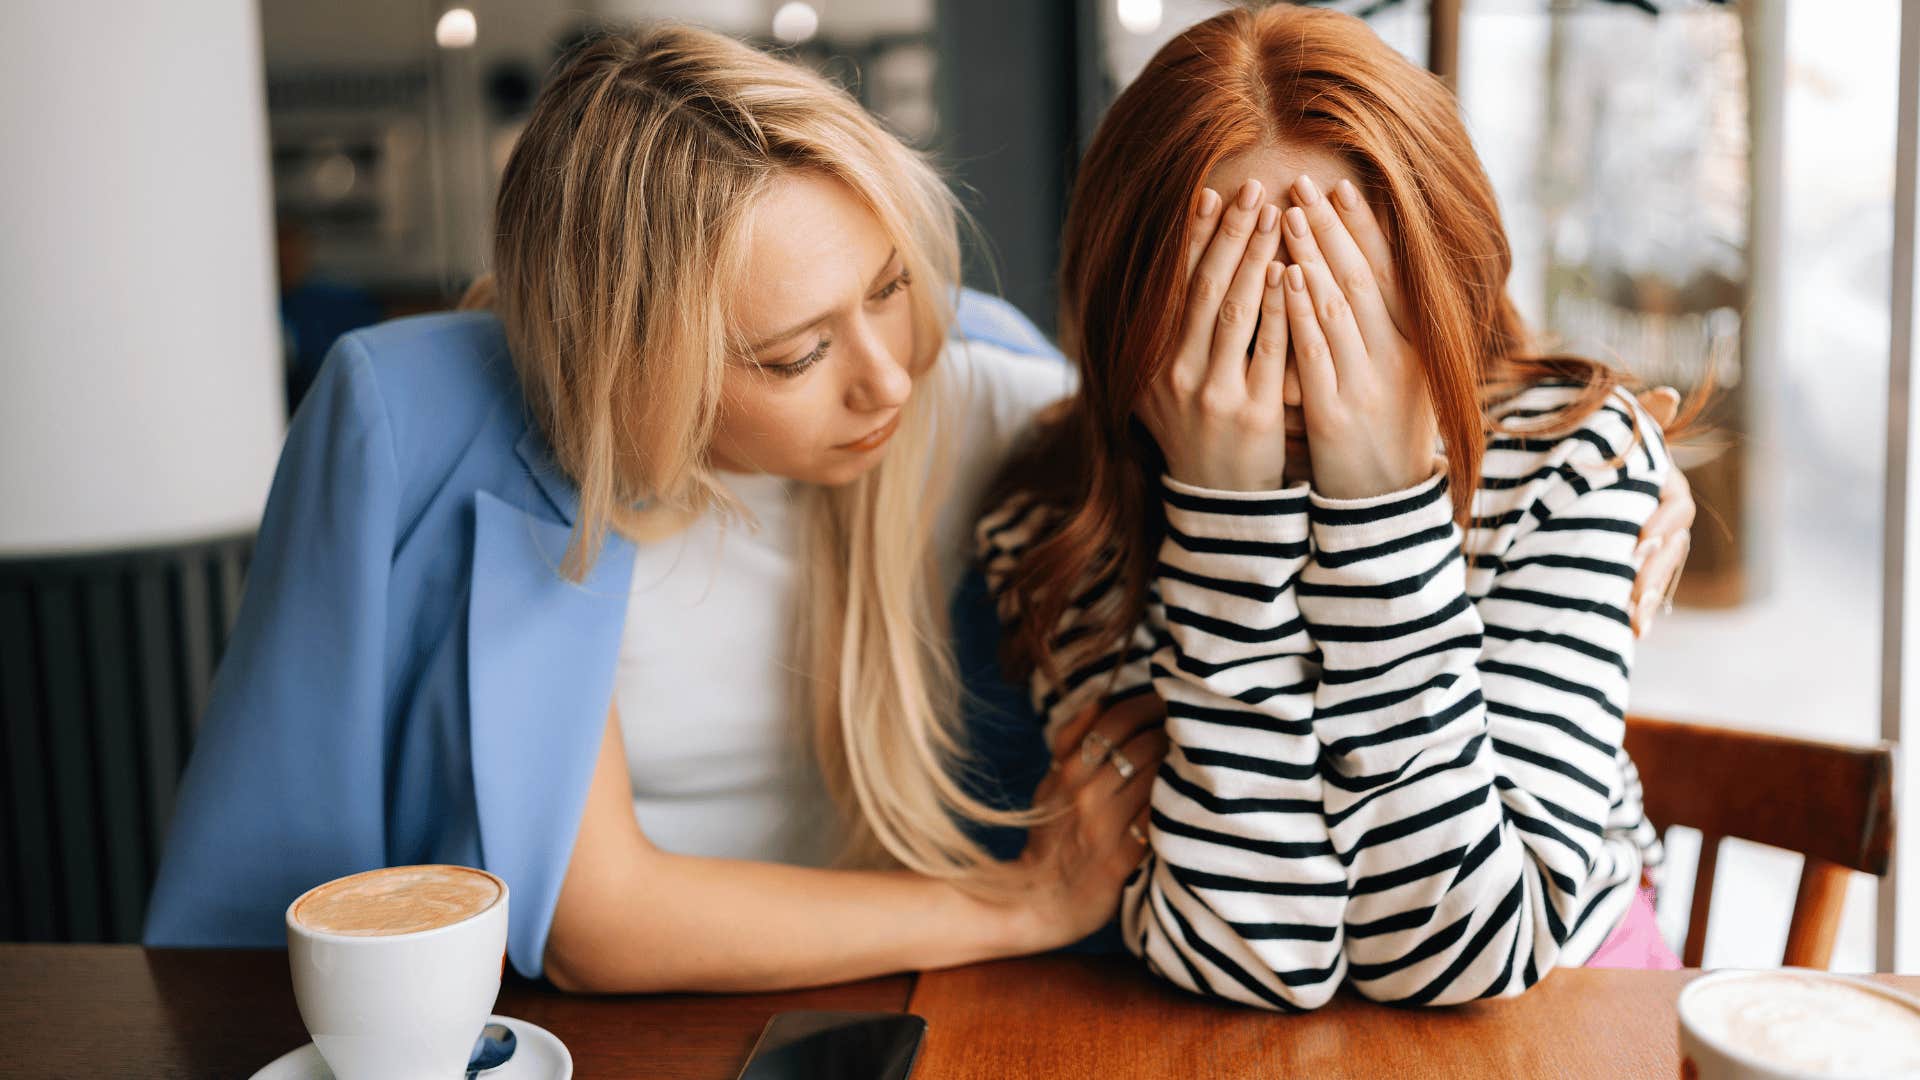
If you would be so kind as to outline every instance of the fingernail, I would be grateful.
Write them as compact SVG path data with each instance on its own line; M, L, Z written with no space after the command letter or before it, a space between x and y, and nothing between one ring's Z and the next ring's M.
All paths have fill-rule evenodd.
M1289 231L1298 238L1304 239L1308 234L1308 224L1304 213L1298 206L1286 210L1286 220Z
M1243 183L1238 195L1237 203L1241 209L1252 209L1258 201L1261 191L1261 186L1257 180L1249 179Z
M1197 211L1200 217L1210 217L1217 212L1221 204L1221 198L1217 191L1210 188L1204 188L1199 198Z
M1269 233L1274 229L1279 213L1277 206L1268 203L1260 212L1257 224L1258 231L1263 234Z
M1635 561L1642 562L1662 546L1664 538L1660 536L1654 536L1642 541L1634 550L1632 556Z
M1300 265L1296 264L1288 267L1286 274L1288 287L1297 292L1304 291L1305 287L1304 273Z
M1284 269L1283 265L1279 261L1269 262L1265 275L1267 288L1277 288L1280 284Z
M1304 205L1311 205L1319 199L1320 195L1319 189L1310 176L1302 174L1296 182L1295 188L1300 202Z
M1358 209L1359 199L1357 190L1350 180L1343 179L1336 184L1335 194L1337 199L1343 208L1350 210Z

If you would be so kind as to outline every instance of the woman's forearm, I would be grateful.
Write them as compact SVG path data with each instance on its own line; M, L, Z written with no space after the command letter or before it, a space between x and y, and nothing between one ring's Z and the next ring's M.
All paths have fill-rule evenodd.
M586 921L592 930L571 932L548 948L548 976L564 988L596 992L704 991L753 992L841 982L896 972L950 966L1038 949L1037 937L1012 907L971 897L953 885L907 871L830 870L653 852L607 880L609 891L591 901L599 910Z
M1035 951L1058 944L1029 905L991 902L970 896L955 885L905 871L846 871L681 855L660 851L646 838L634 816L617 714L610 712L571 858L549 932L544 961L547 976L563 989L594 992L755 991L817 985Z

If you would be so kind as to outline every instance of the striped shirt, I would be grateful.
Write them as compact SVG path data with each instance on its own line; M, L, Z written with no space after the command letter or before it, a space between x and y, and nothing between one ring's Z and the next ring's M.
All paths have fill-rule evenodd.
M1628 609L1638 531L1655 507L1670 464L1656 424L1622 391L1571 433L1559 438L1490 437L1467 535L1454 523L1444 472L1406 491L1360 500L1325 499L1304 485L1275 492L1222 492L1162 480L1167 525L1143 620L1123 649L1089 656L1080 616L1104 595L1091 581L1056 629L1057 682L1037 672L1029 689L1050 733L1088 704L1153 690L1166 702L1170 749L1152 790L1149 854L1124 890L1120 921L1127 943L1158 974L1190 990L1280 1010L1314 1009L1347 980L1371 999L1436 1005L1521 992L1558 964L1581 965L1625 916L1643 870L1660 862L1659 840L1643 814L1637 772L1621 748L1633 640ZM976 542L1004 621L1018 613L1004 586L1025 549L1056 519L1052 509L1017 494L980 521ZM1499 412L1522 424L1549 420L1579 394L1576 387L1543 383L1510 399Z

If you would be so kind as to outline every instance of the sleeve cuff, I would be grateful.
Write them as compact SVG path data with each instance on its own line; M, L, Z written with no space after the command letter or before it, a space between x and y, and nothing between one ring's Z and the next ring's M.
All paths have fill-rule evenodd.
M1388 541L1452 524L1453 510L1445 468L1437 468L1433 475L1418 484L1399 491L1356 499L1335 499L1310 491L1310 517L1316 546L1332 552Z
M1181 533L1198 537L1259 540L1304 543L1308 535L1309 487L1304 483L1276 491L1233 491L1205 488L1186 484L1164 474L1161 479L1163 501L1169 526Z

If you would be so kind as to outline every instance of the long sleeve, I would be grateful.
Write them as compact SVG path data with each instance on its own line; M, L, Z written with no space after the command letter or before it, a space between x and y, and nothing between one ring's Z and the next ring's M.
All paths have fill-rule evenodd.
M1170 749L1153 790L1149 858L1123 895L1122 920L1128 944L1162 975L1185 988L1277 1009L1311 1009L1327 1001L1343 977L1342 930L1345 878L1322 819L1318 745L1311 728L1317 659L1294 595L1297 578L1309 557L1305 486L1279 493L1232 493L1195 489L1167 479L1164 492L1167 527L1155 579L1163 620L1151 666L1153 686L1166 704Z
M145 928L146 944L177 946L268 946L284 942L283 909L312 883L384 860L387 817L381 786L386 703L387 590L400 493L394 448L384 405L366 354L351 336L337 345L290 428L257 540L244 599L182 782Z
M1476 605L1443 476L1394 495L1359 501L1312 500L1313 560L1302 573L1299 604L1324 657L1314 725L1325 752L1325 820L1347 871L1346 952L1354 985L1369 997L1412 1004L1438 1004L1516 993L1537 981L1567 952L1589 954L1631 898L1640 851L1613 826L1628 795L1620 750L1633 640L1627 610L1637 532L1656 505L1666 460L1645 440L1634 446L1623 409L1610 405L1570 438L1551 442L1502 437L1492 440L1475 510L1491 561L1492 583Z
M1171 750L1154 783L1148 853L1121 898L1122 932L1128 946L1165 978L1188 989L1278 1010L1312 1009L1330 998L1344 974L1341 940L1345 877L1322 822L1317 744L1310 729L1317 661L1292 593L1309 554L1305 487L1283 492L1233 493L1192 488L1167 479L1162 492L1168 528L1156 568L1150 618L1120 651L1095 657L1075 653L1080 615L1105 593L1096 582L1063 618L1054 641L1066 672L1057 683L1037 674L1031 689L1037 708L1057 724L1092 702L1153 688L1166 703ZM1045 510L1014 500L983 521L979 533L989 581L1006 606L1005 577L1045 518Z

